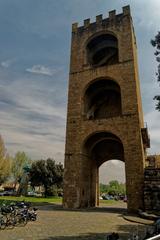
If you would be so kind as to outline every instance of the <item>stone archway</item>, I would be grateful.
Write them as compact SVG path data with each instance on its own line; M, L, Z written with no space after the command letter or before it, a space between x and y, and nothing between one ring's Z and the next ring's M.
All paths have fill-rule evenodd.
M82 188L82 196L81 207L93 207L98 205L99 203L99 169L100 165L109 160L114 159L118 159L122 161L124 161L124 152L123 145L120 139L115 135L109 132L96 132L98 133L93 134L87 138L83 145L83 155L85 155L86 156L84 164L84 169L85 169L82 183L84 183L84 186Z

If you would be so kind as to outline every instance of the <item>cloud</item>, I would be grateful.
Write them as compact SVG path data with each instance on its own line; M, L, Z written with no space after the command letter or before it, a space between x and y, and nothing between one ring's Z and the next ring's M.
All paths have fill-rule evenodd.
M6 108L6 110L0 111L1 116L0 121L0 125L2 126L1 131L2 136L7 144L6 145L7 149L9 150L10 154L14 155L18 151L24 151L33 159L37 159L50 157L54 157L58 151L62 155L58 159L58 161L63 161L64 144L65 134L65 118L57 117L57 121L54 112L50 113L50 109L48 107L48 115L50 114L48 120L44 119L43 112L43 107L45 107L45 103L41 106L42 114L38 114L34 106L30 106L30 108L34 113L34 117L29 115L32 115L31 111L21 108L12 107L9 112ZM47 118L47 114L44 114L46 118ZM55 160L57 160L57 156L56 155Z
M111 160L106 162L102 165L101 166L99 171L100 178L100 182L106 184L110 182L112 180L119 180L117 181L125 183L125 166L124 162L117 160Z
M2 78L0 84L0 116L1 114L0 123L2 136L6 144L6 148L12 156L18 151L24 151L33 159L45 159L52 156L55 160L63 162L64 150L66 113L64 88L55 84L54 79L50 80L42 78L38 76L34 77L21 75L23 76L17 76L10 81L8 85L4 84L7 80ZM62 101L58 101L57 97L61 97Z
M147 0L147 4L146 5L146 0L140 0L142 1L136 0L135 1L134 5L133 3L133 8L135 8L135 13L137 22L140 27L147 29L151 31L155 31L156 29L158 32L159 26L160 16L159 12L160 6L160 1L158 0Z
M159 112L155 110L152 111L148 112L145 116L145 121L147 121L148 131L149 129L149 134L151 142L151 147L149 150L148 148L149 152L149 153L154 154L159 154L160 152L159 148L160 142L160 126L159 122L160 116L160 112Z
M41 74L45 75L52 76L58 71L53 69L52 69L43 65L34 65L30 68L27 68L26 71L32 73L37 74Z
M11 59L7 59L9 60L3 61L1 62L1 66L5 68L11 67L10 66L13 62L15 60Z
M91 17L91 22L95 20L95 16L102 13L104 17L108 17L108 11L114 9L121 14L123 5L130 4L139 43L138 51L141 61L140 69L141 69L142 90L144 102L144 107L148 113L146 114L145 119L148 123L149 131L151 138L151 152L159 152L159 139L160 133L158 112L150 110L155 108L150 104L154 96L158 90L157 85L152 82L152 71L154 75L155 64L151 62L153 49L149 48L150 40L159 28L160 16L159 12L160 6L160 0L146 0L137 0L133 1L129 0L118 0L109 1L103 0L95 1L91 0L81 1L80 0L42 1L37 5L36 1L31 0L25 1L19 1L15 0L11 9L9 1L0 4L1 18L0 24L2 32L0 50L1 54L0 58L0 119L1 133L11 154L19 150L26 151L33 159L50 157L55 156L55 159L63 159L64 151L66 112L66 103L68 71L70 32L71 22L78 21L80 26L84 18ZM121 171L121 167L118 171L119 162L114 161L110 161L110 166L116 169L115 177ZM9 59L16 59L16 63L14 67L14 72L10 67L13 61ZM104 175L112 175L110 171L106 172L104 164ZM66 66L63 73L60 70L62 65ZM3 13L7 12L7 16Z

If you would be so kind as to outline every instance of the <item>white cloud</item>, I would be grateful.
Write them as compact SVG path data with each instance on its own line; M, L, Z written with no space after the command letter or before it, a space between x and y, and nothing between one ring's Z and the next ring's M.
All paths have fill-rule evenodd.
M106 162L102 165L101 166L99 170L100 180L100 182L106 184L110 182L112 180L119 180L117 181L125 183L125 163L121 161L117 160L111 160Z
M24 112L13 108L10 112L6 111L0 111L1 116L0 121L0 125L2 126L1 131L2 136L5 140L7 149L12 156L18 151L24 151L30 156L34 159L53 157L55 156L55 160L59 161L63 161L64 150L65 130L65 120L66 119L62 120L63 126L61 123L60 125L55 122L55 116L51 114L51 119L46 122L45 120L39 121L36 117L36 113L34 118L29 118L28 120L23 116ZM27 112L30 114L30 111ZM57 156L58 153L58 158Z
M144 0L138 1L140 0L135 0L135 3L133 4L133 8L135 8L135 13L138 25L145 28L150 30L153 31L157 30L157 32L159 28L160 16L159 12L160 10L160 1L158 0Z
M1 99L3 94L6 100L6 95L11 96L7 99L13 101L14 106L7 107L10 103L3 105L0 111L0 119L1 133L4 137L6 142L11 143L8 146L12 153L21 148L35 158L41 156L49 156L54 155L59 159L63 158L64 142L52 138L57 135L60 139L65 139L65 129L66 103L58 104L64 96L64 91L67 91L62 83L58 81L47 82L46 76L52 76L60 70L50 66L51 62L45 61L46 65L38 64L32 65L32 63L40 63L41 59L44 59L44 52L45 50L47 58L52 60L53 54L47 55L48 48L44 45L44 51L36 50L31 47L35 44L24 45L22 40L22 46L15 41L13 46L11 41L10 44L12 49L5 57L1 59L0 64L2 72L1 75L1 91ZM17 22L21 23L20 30L22 25L24 32L27 32L27 36L32 33L37 33L46 39L49 48L53 50L53 41L62 40L59 43L59 55L57 55L57 61L63 59L68 50L69 38L69 34L66 36L66 29L70 29L71 20L79 21L85 18L93 16L94 20L96 14L104 13L104 17L108 16L108 10L117 9L117 13L122 11L121 6L131 4L132 15L134 15L134 24L139 33L142 33L144 39L140 39L141 42L140 49L143 60L143 67L142 69L144 82L143 86L145 98L145 104L150 107L148 103L155 95L152 91L153 85L150 81L151 78L147 71L151 72L151 55L148 46L145 41L149 44L150 38L145 40L146 32L152 36L159 30L160 14L159 15L160 4L160 0L137 0L133 1L129 0L121 1L114 0L110 2L103 0L103 4L93 3L91 7L87 7L92 0L88 0L85 7L83 1L79 1L75 4L71 2L66 4L60 12L57 12L57 7L55 14L52 10L47 16L48 11L44 11L44 8L41 8L42 12L46 14L45 18L40 15L40 11L33 11L32 15L34 18L30 22L26 22L26 17ZM10 81L2 81L6 79L10 73L2 70L10 67L13 61L7 58L12 54L12 50L15 50L17 60L17 56L25 59L25 65L28 60L28 53L31 53L31 61L27 68L23 65L23 61L18 64L17 72L21 68L26 69L26 72L33 73L35 79L30 82L31 73L26 80L24 75L18 80L13 79L13 75L10 76ZM148 123L149 131L151 138L151 152L159 152L159 143L160 129L158 112L154 111L146 114L146 119ZM110 165L115 168L119 166L119 162L114 161L110 161ZM35 75L42 74L44 79L43 85L39 80L40 76ZM26 14L31 14L30 9L24 8ZM38 51L38 61L33 55ZM44 121L37 121L41 116L44 117ZM69 13L68 24L65 15ZM39 131L39 135L30 132L33 131ZM49 131L50 135L44 135L42 134ZM49 35L51 38L51 45L49 45ZM49 121L45 122L45 118L49 117ZM55 122L60 120L61 126ZM154 91L156 91L157 86L154 86ZM61 49L62 44L64 48L62 52ZM148 85L146 78L150 80ZM56 100L55 94L59 95ZM66 73L65 79L69 77ZM3 46L1 43L1 53ZM61 74L60 78L65 78ZM35 13L37 17L35 21ZM54 21L50 21L53 17ZM121 169L116 171L119 173ZM11 37L8 41L13 39ZM17 16L23 16L23 14ZM56 33L58 37L55 37ZM56 45L58 49L58 44Z
M1 64L2 67L6 68L10 67L11 63L12 64L14 60L12 59L7 59L9 60L2 61Z
M40 74L51 76L52 76L58 71L54 69L52 69L43 65L35 65L30 68L27 68L26 71L31 73Z
M159 123L160 116L160 112L159 112L155 110L154 110L150 112L145 115L145 121L147 121L148 128L151 142L151 147L149 150L148 148L149 152L149 153L156 154L154 153L159 154L160 152L159 148L160 144L160 121Z
M64 151L65 130L66 114L66 109L64 104L56 104L56 95L52 94L58 91L61 96L61 89L57 86L52 86L53 81L52 80L51 85L47 85L45 81L37 83L34 79L21 77L13 81L8 85L3 85L3 81L1 81L0 88L0 114L1 116L0 121L1 131L0 133L4 139L8 151L12 156L18 151L24 151L33 159L38 159L50 157L55 157L55 160L59 161L63 161ZM53 99L48 99L50 95Z

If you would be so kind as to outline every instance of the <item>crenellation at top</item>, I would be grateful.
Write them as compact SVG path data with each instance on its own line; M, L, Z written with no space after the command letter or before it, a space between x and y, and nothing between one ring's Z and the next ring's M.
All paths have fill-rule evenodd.
M111 19L111 20L115 18L116 16L116 10L113 10L109 12L109 19Z
M97 24L102 22L103 18L103 17L102 13L101 15L96 16L96 22Z
M128 15L130 16L130 6L129 5L125 6L121 9L123 10L122 13L118 14L116 14L116 10L109 11L109 13L108 17L103 19L103 15L101 14L96 16L96 21L92 23L90 22L90 18L84 20L84 22L83 26L78 26L78 23L73 23L72 26L72 32L77 32L79 28L80 29L85 28L83 29L89 28L91 25L96 24L94 25L98 24L97 25L104 23L102 22L113 22L113 20L115 20L120 17L122 17Z
M130 15L130 5L126 5L128 6L125 6L121 9L123 9L123 15Z
M84 21L84 25L85 29L87 27L89 27L90 23L90 18L86 19Z
M77 23L73 23L72 26L72 32L76 32L78 29L78 23L76 22Z

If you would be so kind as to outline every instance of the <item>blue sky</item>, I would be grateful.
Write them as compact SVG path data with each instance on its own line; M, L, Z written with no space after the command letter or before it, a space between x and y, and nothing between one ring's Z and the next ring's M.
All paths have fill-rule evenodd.
M159 147L160 123L158 122L160 115L155 109L155 103L152 99L155 94L159 93L160 89L157 84L155 75L156 65L153 53L154 50L150 44L150 41L160 29L159 25L160 21L160 0L111 0L113 1L102 0L0 0L0 30L1 34L0 41L0 132L5 142L8 152L12 155L19 151L25 151L31 158L35 159L53 157L59 160L63 161L64 148L65 142L65 130L68 80L70 50L71 28L72 22L78 22L82 25L84 19L91 18L91 21L95 21L95 16L103 13L103 17L108 17L108 11L115 9L120 13L124 5L130 4L137 40L138 47L139 69L144 116L149 128L151 139L151 153L155 153L159 151Z

